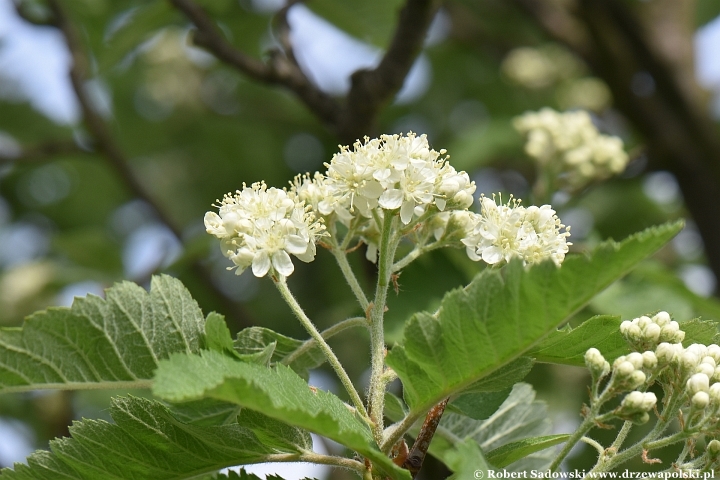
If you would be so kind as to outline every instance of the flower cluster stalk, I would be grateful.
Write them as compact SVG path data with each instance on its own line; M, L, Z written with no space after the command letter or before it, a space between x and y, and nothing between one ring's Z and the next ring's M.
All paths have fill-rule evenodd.
M315 340L339 378L350 397L358 413L368 421L368 416L363 403L358 393L348 375L339 360L318 330L307 316L287 286L286 278L282 276L278 278L273 278L274 282L283 298L293 311L293 312L310 335Z

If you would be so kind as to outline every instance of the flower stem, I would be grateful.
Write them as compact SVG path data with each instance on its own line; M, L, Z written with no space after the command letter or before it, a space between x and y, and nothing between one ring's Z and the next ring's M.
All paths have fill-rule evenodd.
M349 263L344 249L340 249L338 245L333 244L331 251L336 260L341 271L344 277L357 299L363 311L367 311L369 304L369 302L357 279Z
M367 326L367 321L365 317L352 317L336 324L321 332L321 336L326 340L347 329L360 326ZM281 363L285 365L289 365L298 358L317 345L316 339L312 338L307 340L289 355L282 359Z
M392 266L392 272L394 273L401 270L407 266L415 260L424 254L431 251L445 246L445 242L437 241L432 243L418 247L414 249L404 257L397 262Z
M382 377L384 372L385 360L384 328L383 322L388 290L390 282L395 251L399 242L393 234L398 216L386 210L383 221L379 249L378 269L379 269L375 296L370 314L371 362L371 373L368 404L370 417L373 423L373 433L378 444L382 441L383 431L383 419L385 384Z
M279 279L272 276L273 280L283 298L290 307L293 312L310 335L317 343L348 393L355 407L360 415L367 420L369 420L365 407L357 391L351 381L347 373L331 348L309 318L307 316L288 288L285 276L279 276Z

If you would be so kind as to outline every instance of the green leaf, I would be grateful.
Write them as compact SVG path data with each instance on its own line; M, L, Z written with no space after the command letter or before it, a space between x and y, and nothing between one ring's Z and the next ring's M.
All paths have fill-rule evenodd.
M544 402L535 401L535 393L530 385L522 383L515 385L510 395L495 413L485 420L479 421L447 411L442 419L435 438L430 447L430 453L444 461L449 466L453 459L448 457L454 448L465 439L472 439L484 452L503 451L498 448L530 438L546 436L551 433L552 427ZM516 471L543 470L552 462L552 450L543 450L534 452L511 465L509 470ZM486 453L486 458L491 458Z
M311 388L307 383L288 367L281 365L269 368L252 363L236 361L215 351L203 351L201 355L173 355L170 359L160 363L152 390L157 396L172 402L185 401L208 397L236 403L285 423L312 431L339 442L369 458L393 478L409 478L407 472L394 465L378 448L374 441L369 428L350 407L333 394Z
M495 392L507 389L511 387L525 378L532 368L535 362L531 357L522 357L498 369L490 376L484 378L474 383L462 391L463 393L476 392Z
M204 320L199 307L179 280L164 275L153 277L150 293L130 282L119 283L106 291L106 299L91 295L83 298L76 298L71 308L53 308L34 314L27 318L22 328L0 328L0 392L14 392L45 388L67 389L148 387L159 361L176 352L199 352Z
M448 411L454 412L471 418L477 420L484 420L494 413L507 398L511 391L510 387L508 389L496 392L467 393L461 395L450 402L447 407Z
M539 343L527 354L533 357L539 362L564 364L578 366L584 366L584 355L589 348L594 347L601 351L610 362L619 356L630 352L629 345L619 331L621 318L617 316L602 315L593 317L573 329L567 327L553 332Z
M281 334L267 328L259 327L249 327L240 331L234 343L236 351L242 354L252 354L266 349L268 345L275 343L274 351L270 360L271 364L275 363L286 364L301 376L307 379L308 371L321 365L325 362L325 357L318 346L314 346L287 364L288 357L296 351L304 342Z
M384 397L384 415L392 420L392 421L397 422L406 416L408 412L405 404L402 399L390 392L386 391Z
M238 472L233 470L229 471L225 474L218 474L201 479L199 480L215 480L213 479L222 480L264 480L255 475L247 472L243 469ZM278 475L274 474L269 474L265 476L265 480L285 480ZM301 480L317 480L306 477Z
M402 380L406 401L416 415L421 415L442 399L460 391L520 357L544 337L553 331L599 292L626 273L639 262L668 242L683 227L681 222L652 228L630 237L619 244L611 241L603 244L590 256L578 255L568 257L560 269L550 261L526 269L518 260L501 269L486 269L465 288L452 291L445 296L437 313L433 315L423 312L414 315L406 324L403 341L388 353L387 362Z
M255 411L248 409L243 409L238 417L238 424L253 431L264 445L282 451L286 451L291 448L297 448L312 451L313 447L312 439L310 433L304 430L289 425Z
M492 469L488 464L483 455L476 442L469 438L455 444L454 448L448 451L446 455L445 462L454 473L447 480L463 480L479 478L489 478L488 471Z
M597 348L610 363L621 355L625 355L631 352L631 348L620 332L619 328L621 321L620 317L612 316L595 316L573 329L567 327L553 332L526 354L534 357L539 362L563 364L577 366L584 366L584 354L591 347ZM718 322L695 319L680 323L680 328L686 332L686 336L683 342L685 346L695 343L709 344L716 343L718 338Z
M197 475L235 465L263 462L271 455L280 452L293 454L299 451L288 443L281 448L266 445L248 428L237 424L207 427L185 424L175 417L168 408L156 401L133 397L121 397L113 400L110 412L115 424L87 419L76 423L70 429L71 437L53 440L50 445L51 452L36 452L28 458L28 465L16 464L14 470L4 469L0 478L11 479L55 480L61 478L84 479L126 479L133 478L172 479L191 478Z
M211 312L207 317L205 323L205 348L223 353L229 353L234 355L238 355L234 349L232 337L223 316L215 312Z
M496 467L501 468L530 455L558 444L565 442L571 436L568 434L557 434L530 438L508 444L491 451L486 454L487 460Z
M172 414L181 421L188 424L203 426L223 425L233 423L237 423L237 418L240 413L241 408L237 405L233 403L221 401L215 399L207 398L198 400L169 405Z

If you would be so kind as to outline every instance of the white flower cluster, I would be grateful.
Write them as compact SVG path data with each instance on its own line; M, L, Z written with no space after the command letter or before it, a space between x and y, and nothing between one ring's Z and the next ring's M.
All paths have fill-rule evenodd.
M430 148L425 135L417 136L411 132L407 135L384 135L377 139L365 138L365 143L356 142L351 150L345 146L326 164L327 172L324 177L311 179L318 190L325 190L330 200L321 212L324 216L336 211L340 220L347 223L354 215L356 209L362 217L371 218L373 209L379 207L385 210L399 210L401 220L406 226L414 218L421 217L432 205L440 211L447 209L466 209L472 204L475 186L466 172L457 172L441 155L446 154L444 150L438 152ZM310 180L306 177L300 185L307 184Z
M296 197L281 189L267 187L262 181L239 190L234 194L226 194L218 205L219 213L207 212L204 219L206 230L221 240L222 253L234 263L238 275L251 265L254 276L261 277L267 274L271 268L280 275L288 276L295 270L289 254L305 262L313 261L316 251L316 241L323 235L325 227L322 222L316 219L312 210Z
M584 111L575 111L560 113L547 107L537 112L528 112L514 119L514 127L527 138L525 149L526 153L544 167L560 171L562 181L571 188L580 188L594 180L601 180L622 172L628 163L628 157L623 148L623 143L620 138L601 134L592 122L590 115Z
M480 201L482 212L471 219L472 228L462 242L465 246L469 258L475 261L482 260L491 265L507 262L513 257L520 257L525 264L535 264L549 257L557 266L562 263L571 243L567 242L567 238L570 234L569 228L562 224L549 205L525 207L521 206L519 201L512 198L505 204L496 204L495 200L483 196Z
M475 185L464 171L458 172L448 162L444 150L436 151L430 148L426 136L410 133L406 135L387 135L355 143L352 149L344 146L326 165L327 173L298 175L287 189L268 188L262 181L227 196L217 205L220 213L208 212L205 217L206 230L220 239L223 254L232 260L239 273L251 265L255 276L263 276L272 270L282 276L289 276L294 269L290 254L306 262L314 259L318 238L330 234L330 243L335 240L336 221L345 226L347 234L358 236L368 244L367 257L375 262L383 220L388 215L398 215L404 235L420 231L436 238L436 246L465 246L470 258L497 266L517 256L526 264L535 264L549 257L559 266L568 250L569 229L562 224L549 205L525 208L513 199L505 205L496 205L495 201L482 197L480 214L468 211L474 200Z
M556 45L545 45L539 48L525 47L516 48L510 51L503 61L501 67L504 74L514 82L526 88L533 89L540 89L548 87L562 80L579 75L583 69L583 65L578 58L567 50Z

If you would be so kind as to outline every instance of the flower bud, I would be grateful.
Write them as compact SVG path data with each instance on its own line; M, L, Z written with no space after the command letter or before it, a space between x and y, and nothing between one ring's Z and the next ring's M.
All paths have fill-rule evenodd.
M614 365L614 371L617 376L624 379L630 377L634 373L635 369L632 363L624 360L618 363L617 360Z
M631 374L629 384L630 388L636 388L644 384L646 380L646 376L641 370L636 370Z
M644 329L653 322L652 321L649 317L645 316L642 316L637 319L637 325L642 329Z
M649 370L653 369L657 366L658 362L657 356L654 352L650 351L646 351L642 353L643 361L643 367Z
M646 340L655 343L660 339L661 331L661 327L654 323L650 323L644 330L644 336Z
M643 366L644 361L643 360L642 354L641 354L637 352L632 352L626 356L626 361L630 362L636 370L637 369L641 369Z
M610 366L608 362L604 358L599 350L595 348L589 348L585 355L585 361L586 365L591 372L594 377L599 378L605 376L610 370Z
M694 371L697 366L699 362L698 356L689 351L685 351L679 355L679 364L681 369L685 371Z
M711 385L709 389L709 393L711 401L716 404L720 404L720 382L716 382Z
M642 407L644 397L642 392L636 391L632 391L626 395L623 399L621 403L621 408L626 409L632 411L643 410Z
M715 344L712 344L707 347L707 355L712 357L716 362L716 366L720 361L720 346L719 346Z
M653 321L661 327L670 323L671 319L670 315L666 312L664 311L660 311L662 312L658 312L654 317L653 315Z
M710 398L709 394L703 391L699 391L692 396L691 402L693 407L699 409L704 409L710 403Z
M620 327L620 331L623 335L627 336L628 332L630 328L633 324L631 321L626 320L621 323Z
M663 342L658 345L655 352L659 363L663 365L666 365L672 362L677 354L679 353L676 344L666 343L668 342ZM679 348L682 348L681 344Z
M711 457L717 457L720 453L720 442L716 439L714 439L709 442L708 443L706 448L708 453Z
M696 373L701 373L705 374L709 378L713 376L715 371L715 368L714 368L710 365L706 363L700 363L696 368Z
M707 392L709 391L709 380L708 376L703 373L696 373L691 376L688 380L686 385L690 395L700 391Z

